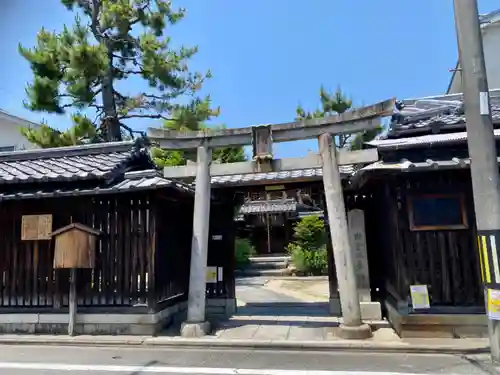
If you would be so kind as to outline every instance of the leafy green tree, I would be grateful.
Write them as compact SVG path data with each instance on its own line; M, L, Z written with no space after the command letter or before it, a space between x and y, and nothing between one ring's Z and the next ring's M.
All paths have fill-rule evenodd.
M148 118L182 122L198 118L205 120L215 113L208 106L210 98L200 99L193 97L201 88L204 81L211 76L209 71L204 73L190 72L187 63L197 51L197 47L172 47L170 38L164 35L164 31L184 18L185 9L174 9L170 1L164 0L61 0L62 4L75 13L75 23L71 26L65 26L61 32L52 32L42 28L37 35L37 44L32 48L19 47L20 54L29 62L34 75L33 82L28 85L26 106L29 110L61 114L72 108L75 112L73 116L74 125L67 131L61 132L44 125L40 130L24 130L23 134L32 142L42 147L57 146L104 140L120 140L125 130L132 136L133 132L123 121L134 118ZM123 91L122 81L138 76L148 83L151 92L138 92L133 94ZM187 105L180 105L178 99L187 97L193 98ZM182 110L186 118L177 120L173 114ZM85 115L93 110L95 118L91 119Z
M352 109L352 100L347 97L342 91L339 86L334 93L328 93L322 86L319 93L320 95L321 108L311 112L306 111L299 105L296 110L296 119L300 120L309 119L320 118L337 114L341 114ZM362 132L351 134L340 134L335 137L336 146L339 148L348 148L351 150L361 149L364 143L373 139L383 131L382 125L377 128Z

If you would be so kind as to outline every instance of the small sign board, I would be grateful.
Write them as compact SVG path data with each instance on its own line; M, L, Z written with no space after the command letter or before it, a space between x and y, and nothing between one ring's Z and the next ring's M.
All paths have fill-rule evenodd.
M500 320L500 290L488 289L488 316L490 320Z
M265 188L266 191L276 191L285 190L285 186L283 185L266 185Z
M206 283L217 283L217 279L218 275L217 271L217 267L207 267L206 270Z
M21 236L21 240L25 241L36 240L51 240L52 224L52 214L46 214L44 215L22 215Z
M430 309L430 303L427 285L410 285L410 291L413 309Z

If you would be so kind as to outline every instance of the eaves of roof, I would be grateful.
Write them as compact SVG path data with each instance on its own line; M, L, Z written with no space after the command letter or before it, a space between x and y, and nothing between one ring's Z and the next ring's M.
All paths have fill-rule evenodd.
M379 150L393 150L417 148L424 146L425 147L430 147L438 145L447 145L463 143L467 141L467 132L460 132L458 133L454 133L436 134L404 138L388 139L380 139L367 142L366 144L370 146L375 147ZM494 135L496 139L500 139L500 129L494 129Z
M289 171L258 173L240 174L234 175L214 176L211 178L211 182L214 187L233 186L247 186L264 184L269 183L276 183L293 182L298 180L303 181L318 181L322 180L323 172L321 168L312 168L308 169ZM345 166L339 166L339 170L342 176L345 177L353 174L356 168L350 164Z
M133 142L118 142L95 144L56 148L28 150L8 152L0 152L0 184L26 183L60 181L68 181L98 179L107 179L111 177L134 159L147 154L147 150L143 146L140 140Z
M74 197L113 194L169 188L174 189L189 195L194 195L194 188L186 184L161 177L161 172L154 170L144 170L142 171L128 172L124 174L124 179L112 185L103 187L97 186L93 188L81 189L76 188L72 189L44 190L32 190L18 191L14 193L0 193L0 201L7 200L39 199L46 198Z

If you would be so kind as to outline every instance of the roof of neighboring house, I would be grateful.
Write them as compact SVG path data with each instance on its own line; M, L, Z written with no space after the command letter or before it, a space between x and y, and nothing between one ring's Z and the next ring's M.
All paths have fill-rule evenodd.
M483 32L488 29L491 25L496 24L500 21L500 9L483 15L479 15L480 24ZM457 58L457 62L450 79L446 93L448 94L452 88L453 83L458 72L461 66Z
M211 179L211 183L216 186L249 185L281 182L299 180L303 181L306 180L314 181L318 180L322 180L323 173L321 168L313 168L309 169L304 169L292 171L271 172L261 173L255 173L231 175L217 176L213 176ZM351 165L347 165L345 166L340 166L339 169L340 173L345 176L350 175L354 173L355 167Z
M452 169L470 168L470 158L463 158L453 157L446 160L438 160L428 159L424 161L411 161L407 159L403 159L398 162L389 162L379 161L366 166L360 169L357 173L361 174L367 171L379 170L392 171L405 171L403 172L422 171ZM500 158L497 159L500 163Z
M8 119L12 122L24 127L31 128L36 128L41 126L41 124L36 123L20 117L12 114L0 109L0 118L3 117Z
M18 191L10 193L0 193L0 200L12 200L70 197L90 195L113 194L120 193L149 190L164 188L170 188L192 195L194 194L194 189L187 184L163 178L161 172L156 170L141 170L143 171L126 172L120 181L110 185L102 187L89 188L85 189L71 188L55 190L41 190Z
M18 183L85 180L96 179L108 179L123 168L135 158L147 155L147 151L141 142L116 142L65 147L8 152L0 152L0 183Z
M366 166L357 171L357 172L350 180L351 187L359 187L365 183L371 177L373 173L381 174L394 173L429 172L448 170L466 169L470 168L470 158L466 157L450 157L449 159L443 160L426 159L425 161L413 161L405 159L395 162L389 162L379 161ZM496 159L500 164L500 157Z
M379 139L367 142L364 144L377 147L378 150L397 149L417 148L421 146L432 146L440 144L464 143L467 139L467 132L459 132L457 133L436 134L404 138L388 139ZM494 132L495 138L500 138L500 129L495 129Z
M398 102L396 112L392 117L390 127L388 132L386 138L395 138L406 137L414 135L433 134L461 131L465 131L465 118L463 100L463 95L461 94L445 95L403 100ZM490 90L490 103L493 122L500 125L500 90Z

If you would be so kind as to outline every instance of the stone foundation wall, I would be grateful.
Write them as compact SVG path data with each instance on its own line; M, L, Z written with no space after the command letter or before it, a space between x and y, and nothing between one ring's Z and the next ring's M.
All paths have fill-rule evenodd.
M76 334L95 335L154 335L158 333L165 327L172 323L178 314L186 309L186 303L183 302L153 314L119 314L115 313L103 314L77 314L76 319L75 330ZM0 333L30 334L67 334L67 329L69 317L68 314L23 314L0 314Z
M400 337L407 338L461 338L470 337L477 338L488 337L488 322L485 314L401 314L391 303L386 301L384 305L386 309L389 322Z
M372 301L360 301L361 313L361 318L364 320L374 321L378 321L382 320L382 313L381 306L380 302ZM339 298L331 298L329 303L330 307L330 314L337 316L342 316L341 306Z
M206 308L207 320L218 320L228 318L236 313L236 299L232 298L207 298Z
M187 302L182 302L153 314L141 314L93 313L76 314L75 334L96 335L141 335L150 336L155 335L171 324L179 324L186 320L187 312ZM69 318L68 314L23 313L15 314L0 314L0 334L67 334L67 330ZM208 320L214 321L228 318L236 312L236 299L207 299L206 310Z

